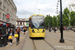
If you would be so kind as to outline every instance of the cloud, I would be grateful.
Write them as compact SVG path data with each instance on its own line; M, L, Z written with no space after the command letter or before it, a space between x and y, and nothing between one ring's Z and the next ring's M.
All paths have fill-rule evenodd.
M17 14L25 15L29 14L33 14L35 13L24 10L21 10L17 12L19 13Z
M19 18L25 18L25 17L27 18L30 17L32 14L39 14L39 13L45 15L45 16L49 14L51 14L51 16L53 16L56 15L56 5L57 5L57 0L38 0L38 2L37 2L37 0L13 0L14 1L17 7L17 15ZM68 2L67 1L65 2L65 0L62 0L62 2L64 2L63 4L63 7L62 7L64 9L67 6L69 5L67 4ZM59 9L58 9L60 11L60 5L59 5ZM38 9L40 9L40 11ZM36 3L38 3L36 4ZM65 3L66 3L66 4Z

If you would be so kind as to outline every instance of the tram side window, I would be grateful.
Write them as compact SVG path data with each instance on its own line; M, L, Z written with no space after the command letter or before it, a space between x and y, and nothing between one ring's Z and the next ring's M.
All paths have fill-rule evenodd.
M29 27L31 27L31 17L29 20Z

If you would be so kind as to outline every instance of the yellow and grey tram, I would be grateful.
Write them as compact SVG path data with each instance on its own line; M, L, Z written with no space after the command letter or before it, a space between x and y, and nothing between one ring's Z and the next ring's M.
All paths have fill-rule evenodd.
M32 37L30 38L35 37L33 38L38 37L43 37L44 39L45 35L45 17L43 15L39 14L32 14L34 15L30 16L29 21L29 37Z

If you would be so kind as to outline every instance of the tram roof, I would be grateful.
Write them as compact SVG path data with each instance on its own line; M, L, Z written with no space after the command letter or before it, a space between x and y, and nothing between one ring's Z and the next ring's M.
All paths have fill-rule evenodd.
M41 14L34 14L30 16L29 19L33 16L45 16Z

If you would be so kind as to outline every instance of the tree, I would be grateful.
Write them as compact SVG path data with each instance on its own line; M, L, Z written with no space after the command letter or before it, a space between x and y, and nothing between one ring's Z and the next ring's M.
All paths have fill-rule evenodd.
M63 26L69 26L69 9L67 8L65 8L63 14Z
M50 15L50 26L53 27L53 19Z
M70 14L70 24L71 26L75 26L75 12L73 10Z
M60 15L57 15L57 26L60 27Z
M45 18L45 27L48 27L49 19L48 14Z
M53 26L53 20L51 15L50 18L50 19L49 18L48 14L45 18L45 26L48 27L49 25L49 20L50 20L50 25L52 28Z
M53 16L53 26L56 27L57 27L57 21L58 23L57 18L56 16L55 16Z

